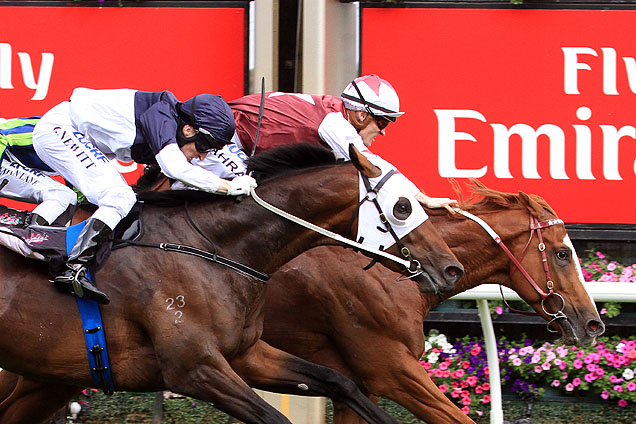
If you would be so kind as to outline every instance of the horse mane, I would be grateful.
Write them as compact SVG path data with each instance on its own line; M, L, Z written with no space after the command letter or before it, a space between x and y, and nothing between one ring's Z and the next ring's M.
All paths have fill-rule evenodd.
M341 162L336 159L333 151L318 145L307 143L298 143L277 147L247 159L248 170L259 183L273 178L316 167L336 164ZM166 207L182 205L186 202L196 203L208 201L225 196L198 190L176 190L156 191L150 190L157 181L163 177L159 165L146 166L144 173L133 187L137 195L138 200L149 204Z
M271 178L278 177L310 168L329 165L334 165L343 162L336 159L333 151L324 147L315 144L307 143L296 143L285 145L272 149L251 157L247 161L247 171L260 183Z
M460 208L469 212L480 213L520 207L526 207L519 193L507 193L488 188L482 183L477 180L471 179L471 184L468 186L472 196L466 199L463 198L462 192L458 185L454 183L455 188L460 204ZM542 207L556 217L556 214L549 204L540 196L535 194L527 195L538 203Z

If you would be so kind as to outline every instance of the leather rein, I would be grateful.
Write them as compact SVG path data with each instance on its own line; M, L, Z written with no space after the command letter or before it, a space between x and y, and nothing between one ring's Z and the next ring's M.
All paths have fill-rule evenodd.
M538 293L541 298L541 307L544 313L552 318L547 324L547 330L551 332L559 332L551 327L553 322L559 319L568 319L563 311L565 304L565 300L561 295L554 291L554 282L551 276L545 251L546 247L542 235L541 230L554 225L564 224L561 219L552 219L545 221L540 221L533 215L530 216L530 236L518 259L515 256L508 248L498 234L483 220L474 215L457 208L454 208L456 212L474 221L484 228L491 237L502 249L510 259L515 266L510 272L511 277L517 269L534 289ZM547 292L543 290L526 270L521 263L525 256L535 233L537 234L538 242L538 250L540 254L546 279L546 284ZM561 301L561 306L557 312L552 313L547 310L544 302L551 297L558 297ZM500 290L502 298L506 306L513 312L531 316L540 316L539 313L532 311L522 311L511 307L505 298L500 284Z

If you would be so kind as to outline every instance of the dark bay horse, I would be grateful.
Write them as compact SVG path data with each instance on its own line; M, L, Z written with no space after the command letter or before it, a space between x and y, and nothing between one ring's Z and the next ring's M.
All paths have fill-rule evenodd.
M97 277L99 287L111 296L111 303L102 309L115 388L124 391L159 391L165 389L214 403L216 407L246 423L285 423L289 421L255 394L249 386L272 391L330 397L349 406L369 422L394 422L357 389L355 384L338 373L275 349L261 339L266 291L265 284L203 259L145 247L129 247L115 250ZM58 293L48 281L46 266L3 249L0 261L0 366L8 370L0 372L0 423L40 423L85 387L93 386L75 298ZM204 194L191 191L181 195L189 200L189 216L202 233L188 226L183 206L163 207L145 204L145 241L179 243L203 249L210 248L204 235L215 243L217 254L240 262L256 270L270 274L301 253L317 245L340 244L262 209L250 196L240 202L226 197L193 202ZM256 192L264 199L308 221L339 234L346 234L358 203L359 173L378 178L379 169L353 151L354 165L324 165L287 173L261 184ZM461 266L428 219L401 239L431 277L416 274L408 283L432 291L431 282L444 288L453 287L461 273ZM402 271L401 266L381 257L381 262L395 271ZM397 193L396 202L403 202L406 194ZM292 164L301 161L306 155L292 159ZM386 250L396 254L396 246ZM279 160L273 151L270 159Z
M337 370L351 378L370 396L388 398L405 407L422 420L431 424L468 423L474 422L441 393L418 362L424 350L423 321L431 309L452 295L484 283L498 283L513 289L547 320L553 319L542 311L540 295L523 276L510 259L482 227L460 215L452 216L440 211L430 210L429 214L439 232L465 267L466 274L453 292L440 296L422 293L414 283L407 281L397 282L393 273L381 268L355 272L368 262L339 248L321 247L312 250L291 261L274 275L267 293L263 339L272 345L308 360ZM588 346L605 330L594 303L582 285L579 263L562 223L540 229L550 275L554 283L554 292L563 297L565 318L554 321L566 343ZM520 258L530 239L531 216L542 222L553 222L557 215L542 198L534 195L500 193L477 184L474 189L482 200L475 203L464 202L462 208L482 218L499 234L509 249ZM535 234L521 263L542 290L546 291L546 274ZM340 405L335 404L334 423L360 423L359 418ZM562 305L556 294L548 299L545 306L548 312L557 312Z

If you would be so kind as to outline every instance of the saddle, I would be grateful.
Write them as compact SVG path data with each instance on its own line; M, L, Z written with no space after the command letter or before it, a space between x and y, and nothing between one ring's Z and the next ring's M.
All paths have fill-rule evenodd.
M17 210L1 205L0 206L0 238L7 247L25 256L49 262L50 275L56 276L62 270L68 258L67 252L75 241L67 239L67 232L73 232L77 235L80 231L72 231L73 227L39 226L30 226L25 228L24 224L29 212ZM141 238L143 232L142 219L142 203L137 203L126 217L118 224L108 242L102 244L97 254L93 272L99 270L107 260L111 250L121 247Z

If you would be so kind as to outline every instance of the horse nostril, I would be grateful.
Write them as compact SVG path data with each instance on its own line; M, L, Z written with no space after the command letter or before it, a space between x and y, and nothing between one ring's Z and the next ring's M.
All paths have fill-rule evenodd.
M594 335L598 335L602 334L605 330L604 325L603 323L596 320L590 320L587 325L587 328L590 334Z
M447 277L452 280L457 281L463 276L464 272L462 268L461 267L453 266L447 266L444 271Z

